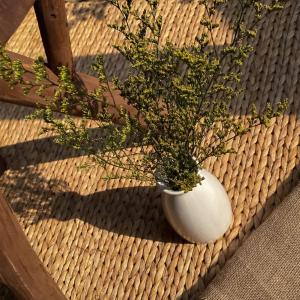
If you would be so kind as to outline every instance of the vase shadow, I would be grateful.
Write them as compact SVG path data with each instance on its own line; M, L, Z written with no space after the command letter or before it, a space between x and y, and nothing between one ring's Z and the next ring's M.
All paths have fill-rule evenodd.
M6 198L10 203L15 213L25 220L27 225L35 224L45 219L55 219L63 221L78 219L95 227L122 235L163 242L180 243L184 242L173 230L167 222L162 209L160 199L160 192L158 188L154 186L144 186L109 189L85 195L81 195L77 192L71 191L66 182L55 179L46 179L33 167L22 167L7 174L5 180L0 180L0 188L4 190Z

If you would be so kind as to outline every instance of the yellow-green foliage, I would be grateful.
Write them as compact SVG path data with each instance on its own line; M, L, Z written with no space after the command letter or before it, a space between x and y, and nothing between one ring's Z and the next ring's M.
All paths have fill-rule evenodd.
M131 72L125 81L114 79L114 85L120 90L122 95L139 113L139 117L130 116L127 111L120 109L119 113L122 125L114 125L114 118L102 96L104 92L111 92L103 63L103 58L99 56L92 69L97 73L101 84L97 90L89 94L79 89L72 81L66 68L62 66L54 99L48 99L49 105L46 109L40 109L31 117L42 117L49 125L44 131L50 130L58 134L56 141L84 151L97 163L104 167L113 166L124 169L123 175L107 173L106 179L121 177L164 182L170 189L189 191L203 179L196 172L208 157L219 156L233 151L226 146L228 141L247 132L250 128L259 124L267 125L271 118L282 113L287 105L283 100L275 109L268 104L263 112L257 113L254 105L252 115L242 122L234 119L230 113L230 106L233 100L242 99L241 67L252 51L251 41L255 38L257 25L261 19L273 11L283 8L281 1L268 1L268 5L261 1L245 0L200 0L206 11L201 23L206 29L202 35L197 37L194 45L179 48L169 42L161 44L161 33L165 20L157 14L158 0L145 0L149 8L141 13L134 9L134 1L109 0L110 4L117 8L122 17L121 23L109 26L122 33L125 38L124 44L114 46L130 63ZM233 2L237 2L239 7L232 25L233 36L231 43L221 48L216 46L213 33L220 25L211 21L217 9L229 7ZM22 82L24 71L18 62L11 62L1 47L0 70L1 76L12 84L20 83L25 87L33 83ZM92 136L86 127L86 119L95 119L98 125L105 132L98 136ZM79 105L84 111L83 120L79 126L69 114L75 105ZM47 80L42 61L38 59L35 64L36 82ZM96 115L91 111L97 101L103 110ZM129 147L141 147L141 152L137 155L125 149ZM252 24L246 24L244 19L252 13L256 16ZM53 109L59 110L65 113L64 118L56 118ZM139 24L138 29L133 32L130 26L132 19ZM146 128L140 125L141 118L145 122Z

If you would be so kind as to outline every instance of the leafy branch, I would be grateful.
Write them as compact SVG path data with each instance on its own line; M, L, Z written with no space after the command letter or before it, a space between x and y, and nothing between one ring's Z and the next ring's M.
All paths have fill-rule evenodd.
M75 85L66 67L61 67L54 97L48 100L49 105L36 111L30 118L42 117L48 125L42 132L50 131L57 134L56 142L81 150L88 154L94 163L101 165L108 172L104 175L104 179L129 178L153 182L158 181L164 182L170 189L189 191L204 179L198 175L198 170L207 158L233 152L228 142L238 136L245 134L255 126L268 125L271 119L283 113L287 106L287 101L283 100L273 107L268 102L263 111L258 112L253 104L250 116L245 116L243 120L233 117L229 112L234 100L243 99L242 68L253 49L252 43L255 38L260 21L271 13L283 8L283 2L278 0L265 1L245 0L199 0L205 11L201 24L205 29L203 34L197 37L193 45L178 48L169 41L163 44L161 40L161 32L166 21L158 13L159 0L145 0L148 8L141 12L134 8L136 1L108 0L121 15L121 23L108 25L123 35L125 41L115 47L126 59L130 64L130 73L125 80L114 79L114 86L109 82L103 62L103 57L99 56L92 67L99 80L99 86L94 92L88 92ZM3 48L0 48L0 76L9 82L12 86L20 84L29 90L39 84L38 93L42 97L49 84L43 61L37 60L34 67L35 81L26 83L23 79L26 71L19 62L10 60ZM232 35L231 42L221 47L217 46L214 35L220 24L212 21L218 9L229 9L234 3L238 6L233 23L230 28ZM113 88L120 90L121 94L128 104L137 110L138 114L133 116L122 107L117 107L114 97ZM102 132L96 136L92 135L88 129L88 122L94 122ZM71 110L79 106L83 112L82 120L71 118ZM118 111L120 122L116 126L112 108ZM109 93L114 102L112 106L106 100L104 93ZM101 107L97 112L93 110L95 103ZM117 170L112 171L111 167L123 170L121 176ZM56 116L54 111L63 112L63 116ZM254 21L246 22L252 14ZM132 30L134 22L138 25L136 30Z

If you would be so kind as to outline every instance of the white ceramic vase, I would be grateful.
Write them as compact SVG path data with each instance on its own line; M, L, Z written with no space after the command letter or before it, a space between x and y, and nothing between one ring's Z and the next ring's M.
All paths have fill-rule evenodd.
M194 243L206 243L215 241L225 233L231 224L233 218L232 213L231 204L227 194L224 188L217 178L209 172L203 169L199 171L200 176L206 178L191 191L186 193L182 191L174 191L166 189L163 185L159 185L162 187L162 205L167 219L176 232L185 239Z

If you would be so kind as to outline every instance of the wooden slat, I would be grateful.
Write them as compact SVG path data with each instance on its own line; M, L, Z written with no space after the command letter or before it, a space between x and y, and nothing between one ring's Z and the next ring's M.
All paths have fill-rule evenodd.
M16 30L25 17L29 10L34 4L35 0L1 0L0 3L0 43L5 44Z
M48 61L48 66L56 75L58 72L57 68L62 65L67 66L72 74L74 70L72 54L66 13L64 0L37 0L34 5L36 15L38 22L41 35Z
M25 96L21 87L17 86L12 89L7 84L4 80L0 79L0 101L26 106L35 107L38 105L40 106L44 106L47 104L43 98L37 96L34 90ZM129 111L130 115L135 116L137 115L137 110L131 106L120 96L120 92L117 90L113 90L114 101L112 97L108 92L104 95L111 107L111 112L114 116L114 120L117 124L119 121L119 116L118 112L120 107L122 107L126 110ZM99 85L98 79L94 77L82 73L78 73L77 75L84 85L88 91L94 91ZM21 60L24 67L28 71L32 72L32 66L33 60L29 58L12 52L8 52L11 58ZM51 70L47 69L48 74L49 78L52 82L57 83L57 77ZM52 97L55 89L55 85L54 87L48 89L46 94L48 97ZM72 114L80 116L82 113L80 107L72 112ZM33 81L34 77L30 74L25 75L25 80L29 80ZM97 111L100 109L100 105L94 106L94 114L96 115ZM117 106L117 109L113 108ZM141 121L142 125L144 123Z
M46 271L36 254L31 247L12 210L2 195L0 193L0 277L1 281L11 290L18 299L23 300L28 300L49 299L62 300L66 299L56 284Z

